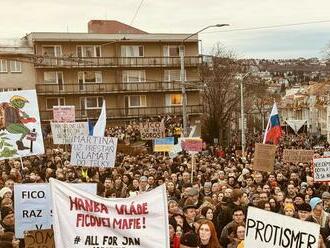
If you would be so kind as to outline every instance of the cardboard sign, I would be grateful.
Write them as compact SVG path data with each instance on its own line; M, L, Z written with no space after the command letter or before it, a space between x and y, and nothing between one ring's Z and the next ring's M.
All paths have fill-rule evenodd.
M154 142L154 152L169 152L171 151L174 144L174 137L165 137L167 138L155 139Z
M44 152L44 146L38 107L37 95L35 90L25 90L21 91L15 91L1 92L0 95L0 160L36 155L43 154Z
M295 218L263 210L253 207L249 207L246 223L244 246L246 248L283 248L288 247L311 248L319 248L318 243L320 232L320 225L310 222L303 221Z
M53 106L53 116L54 122L75 122L75 106Z
M26 234L24 238L25 244L25 248L55 248L54 235L54 233L52 229L47 229L45 230L40 230L30 231Z
M148 192L127 198L104 198L87 193L81 190L75 189L68 185L51 177L50 181L53 198L54 213L54 227L55 243L56 247L65 248L92 248L101 247L108 248L112 247L129 248L169 248L168 214L167 207L167 196L166 189L164 184Z
M284 149L283 154L283 158L284 162L289 163L307 163L312 161L313 159L314 151L312 150L304 150L288 149Z
M265 144L261 144L257 143L256 145L255 143L255 151L253 163L253 169L256 170L262 171L271 172L273 171L275 156L276 149L276 145Z
M182 149L186 151L193 152L201 152L203 148L203 143L202 139L198 138L184 138L182 141Z
M157 139L165 137L165 127L164 122L147 122L143 123L140 123L140 131L141 139L144 140L150 140Z
M118 138L108 137L84 136L77 136L72 138L71 165L94 167L113 167L115 164L117 144Z
M315 158L313 161L313 167L314 181L317 182L326 182L330 181L330 157L325 157L323 158Z
M15 234L16 238L24 238L24 232L31 230L35 230L50 229L53 224L52 212L51 199L50 188L49 184L38 184L29 183L25 184L14 184L14 199L15 221ZM96 195L96 184L80 183L82 184L72 184L72 187L78 188L85 191Z
M51 123L51 129L53 137L53 143L56 144L71 144L72 138L76 136L87 136L89 133L89 127L88 122L74 122L72 123Z

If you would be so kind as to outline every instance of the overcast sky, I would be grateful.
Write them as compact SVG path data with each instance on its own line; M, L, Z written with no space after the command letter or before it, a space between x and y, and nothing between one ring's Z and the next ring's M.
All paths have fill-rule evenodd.
M324 0L179 0L144 0L138 13L132 25L136 27L151 33L193 33L208 25L219 23L230 23L230 27L210 29L200 34L204 53L210 50L216 43L220 42L226 47L235 51L239 57L248 58L283 58L306 57L323 57L322 51L330 41L330 0ZM87 32L87 22L92 19L111 19L130 24L141 0L0 0L0 39L23 37L27 33L40 31L57 32ZM232 31L238 29L246 29L267 26L291 24L313 22L313 24L251 30L247 31Z

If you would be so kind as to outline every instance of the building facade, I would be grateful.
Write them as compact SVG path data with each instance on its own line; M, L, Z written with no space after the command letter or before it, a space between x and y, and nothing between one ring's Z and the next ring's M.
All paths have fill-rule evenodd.
M26 40L13 40L9 41L7 40L5 41L0 41L0 92L6 91L34 89L35 87L35 76L34 65L28 61L24 60L26 56L33 56L33 48L29 46Z
M39 102L41 117L44 122L52 119L52 106L57 105L74 105L76 110L76 120L96 119L99 115L103 100L106 101L108 119L127 120L142 117L148 117L166 114L182 115L182 96L181 92L179 47L182 41L188 34L175 35L171 34L100 34L50 33L32 33L28 35L29 44L34 48L35 56L41 58L35 64L36 86ZM187 84L186 88L187 94L187 114L192 115L200 115L202 111L202 105L200 101L198 85L199 81L198 67L201 62L201 58L198 54L198 37L193 37L184 44L185 77Z

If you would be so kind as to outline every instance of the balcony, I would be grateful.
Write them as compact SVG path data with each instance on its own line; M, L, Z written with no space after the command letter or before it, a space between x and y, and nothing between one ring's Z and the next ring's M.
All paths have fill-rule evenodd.
M181 86L180 82L176 81L167 82L161 81L154 82L121 83L104 83L64 84L36 84L36 90L38 95L61 95L84 94L91 94L114 93L119 93L142 92L164 92L179 91L181 90ZM201 81L186 81L186 90L189 91L198 90L198 83Z
M49 57L37 56L34 61L35 68L109 68L124 67L128 68L147 67L180 67L180 57ZM185 63L185 67L195 67L201 65L203 60L201 56L184 56Z
M106 110L108 119L131 119L140 117L165 115L166 114L178 115L182 115L182 106L174 106L168 107L162 106L164 107L148 107L126 108L109 108ZM90 119L98 119L101 109L94 109L84 110L76 109L76 120L79 121ZM187 114L194 115L203 114L203 105L187 105ZM42 121L49 121L53 119L53 110L47 111L40 111L40 116Z

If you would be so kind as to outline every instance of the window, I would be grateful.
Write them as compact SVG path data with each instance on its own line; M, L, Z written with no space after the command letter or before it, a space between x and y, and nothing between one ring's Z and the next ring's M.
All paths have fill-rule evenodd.
M23 89L21 88L0 88L0 92L14 91L18 91Z
M133 96L129 96L128 101L129 107L146 107L146 96L144 95L131 95Z
M42 52L43 56L56 57L61 57L62 55L62 50L60 45L56 45L52 46L43 46L42 48Z
M127 83L132 82L144 82L146 81L145 76L145 71L143 70L124 70L122 73L122 81Z
M124 45L126 46L121 46L121 56L124 57L143 57L144 55L144 48L145 47L136 45L132 46L130 46Z
M3 73L8 71L7 68L7 61L2 59L0 59L0 73Z
M102 72L98 71L97 72L93 71L84 71L82 72L78 72L78 77L79 83L102 83Z
M79 89L84 91L85 87L84 83L85 84L102 83L102 72L88 71L84 71L82 72L78 72L78 77Z
M47 71L45 72L44 73L44 83L49 84L63 84L63 72L55 71Z
M179 57L180 55L180 46L178 45L167 45L169 46L164 46L163 49L163 53L164 57Z
M182 99L183 101L182 94L169 94L167 95L166 96L166 106L171 106L182 105Z
M59 90L64 90L64 83L63 76L63 72L57 71L48 71L44 72L44 83L47 84L57 84L59 88Z
M80 57L101 57L101 46L95 45L80 45L82 46L77 46L77 56Z
M101 109L102 107L103 101L103 97L85 97L80 99L81 103L81 108L82 110L89 109Z
M65 99L63 98L46 98L46 109L48 110L52 110L53 108L53 106L64 106L65 104Z
M168 82L175 81L181 81L181 70L164 70L164 81ZM186 70L184 71L185 75L185 81L186 79Z
M17 61L10 61L10 71L14 73L21 73L22 71L22 66L21 62Z
M52 46L43 46L42 49L42 55L46 57L44 60L45 63L48 64L53 65L62 64L63 62L63 61L56 58L57 57L61 57L62 55L62 49L60 45L56 45Z

